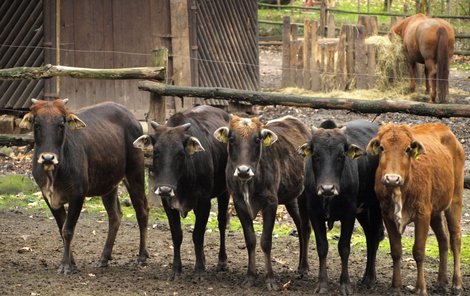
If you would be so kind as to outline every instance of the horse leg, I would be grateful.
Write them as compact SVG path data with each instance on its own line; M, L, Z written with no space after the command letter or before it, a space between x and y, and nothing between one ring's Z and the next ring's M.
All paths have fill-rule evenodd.
M417 68L417 63L411 62L409 62L408 67L409 67L410 79L410 92L415 92L416 88L416 84Z
M437 70L436 65L433 59L427 59L425 60L426 78L426 84L430 83L431 87L431 91L430 95L431 99L432 102L436 103L436 80Z

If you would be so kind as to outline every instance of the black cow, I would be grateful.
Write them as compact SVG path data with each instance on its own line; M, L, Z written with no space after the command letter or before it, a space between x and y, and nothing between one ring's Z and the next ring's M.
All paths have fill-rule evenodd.
M247 275L244 283L247 287L253 285L256 274L255 253L256 239L252 221L260 210L263 217L263 231L261 237L261 247L265 255L266 277L266 285L269 290L277 289L272 270L271 257L272 233L278 204L284 204L292 217L299 232L300 244L299 272L302 274L308 272L307 250L310 231L306 206L302 206L299 214L299 203L306 200L303 196L303 185L304 175L302 170L304 161L294 150L307 140L310 135L310 130L305 125L295 118L290 116L271 121L263 126L258 118L241 118L237 116L232 116L229 127L224 126L217 129L214 135L220 142L228 144L228 158L226 171L227 185L233 199L237 214L242 224L249 258Z
M328 247L325 222L331 230L335 221L341 221L341 234L338 246L342 264L342 270L340 278L341 291L344 296L352 293L348 271L348 260L350 252L350 243L356 216L364 230L367 242L367 266L362 281L367 287L376 280L375 262L378 246L384 235L384 231L379 204L374 191L374 181L375 173L378 163L378 158L373 156L360 156L365 154L365 148L372 137L376 135L378 128L375 124L362 120L353 121L338 129L333 121L328 120L322 123L320 128L313 128L310 140L299 148L299 152L307 158L305 180L305 190L308 202L308 209L311 223L315 233L318 255L320 259L319 280L317 292L328 293L328 280L326 262Z
M102 196L102 200L109 217L109 227L108 236L98 266L103 267L108 265L117 232L120 225L122 214L117 196L118 183L123 179L135 209L140 230L140 239L139 262L143 264L148 256L146 241L148 214L148 207L144 189L144 154L133 147L133 141L143 134L141 125L125 107L115 103L107 102L79 110L76 114L70 112L65 106L67 99L63 100L46 101L33 99L32 111L25 115L20 125L23 128L33 128L35 145L33 160L33 175L42 192L44 198L56 220L64 245L64 251L59 273L68 273L77 268L70 248L76 223L78 219L86 196ZM68 212L64 208L64 204L68 204Z
M182 270L180 251L182 240L182 233L180 221L180 215L184 218L190 210L194 210L196 218L193 239L196 257L195 270L199 278L205 269L205 259L203 247L205 230L211 206L211 199L217 196L218 204L218 219L220 235L220 244L218 270L225 270L227 266L227 257L225 247L225 232L227 221L227 212L229 197L227 191L224 171L227 159L227 154L225 146L215 140L212 135L216 128L228 124L229 116L225 111L209 106L199 106L181 113L177 113L170 117L165 126L152 122L155 133L150 136L145 135L136 140L134 146L146 150L153 149L153 173L156 184L155 193L161 197L164 208L169 220L174 249L174 253L171 280L180 275Z

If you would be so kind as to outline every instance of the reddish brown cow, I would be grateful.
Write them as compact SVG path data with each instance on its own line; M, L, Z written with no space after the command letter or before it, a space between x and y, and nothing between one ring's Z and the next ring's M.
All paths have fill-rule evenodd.
M402 254L401 236L407 224L414 222L415 226L415 240L413 248L413 256L417 264L418 272L416 290L420 295L428 295L424 275L423 263L425 254L425 246L430 225L433 230L439 243L440 262L438 277L438 286L443 289L448 283L447 274L448 240L442 214L444 212L450 235L450 243L454 258L454 266L453 287L458 294L462 289L462 279L460 269L461 229L461 218L464 172L464 152L462 146L447 126L437 123L413 126L388 124L380 128L377 137L371 140L367 148L368 153L380 155L379 165L376 174L375 190L379 199L383 217L389 237L393 262L393 271L392 286L396 294L400 294L401 281L400 266Z

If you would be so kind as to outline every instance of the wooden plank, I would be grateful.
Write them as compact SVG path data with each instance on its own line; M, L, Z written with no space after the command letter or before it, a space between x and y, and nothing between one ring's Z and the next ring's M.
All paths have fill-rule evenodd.
M298 26L294 24L291 24L290 29L290 38L291 42L290 51L290 62L289 67L288 65L290 75L289 80L288 86L295 86L296 84L296 73L297 65L298 59L297 61L298 47L299 46L298 39Z
M74 16L74 0L61 0L61 16L60 21L61 27L60 58L63 64L66 65L75 66L75 52L73 51L75 47L74 34L74 25L75 21ZM76 85L79 80L68 77L64 77L61 79L60 86L61 86L59 96L63 98L69 98L70 103L79 99L77 96L78 91Z
M335 56L337 44L333 43L326 45L327 55L326 68L326 72L324 76L326 80L325 82L326 90L329 91L333 90L335 87Z
M303 46L304 42L298 39L296 47L297 49L297 55L296 53L297 58L295 68L296 73L295 76L295 86L301 88L303 87L303 66L304 68L303 61L303 55L304 57L303 50Z
M289 86L290 82L290 64L291 50L290 23L290 16L283 16L283 22L282 45L282 52L283 50L282 59L282 68L281 87L285 87Z
M341 90L345 90L347 76L346 65L346 43L345 45L346 39L346 34L345 27L343 26L340 33L339 40L337 47L338 57L336 67L336 84L338 89Z
M44 0L43 3L44 38L43 45L45 47L44 52L44 64L58 64L56 53L57 48L56 27L56 0ZM53 78L45 81L44 88L44 97L57 97L59 94L57 87L57 78Z
M303 54L303 86L301 86L305 89L310 89L311 79L311 61L312 53L311 55L312 47L312 41L311 43L312 36L311 31L312 33L312 28L311 23L309 19L306 19L304 23L304 31Z
M354 83L355 79L354 64L355 66L354 55L354 47L355 31L353 25L347 25L343 28L345 28L346 38L346 63L347 79L345 89L348 90L354 88L354 85L351 85Z
M377 16L369 16L361 15L359 16L358 17L358 25L363 25L365 28L365 33L367 37L375 35L379 34L378 33L378 23Z
M366 48L365 42L366 36L366 32L365 27L361 25L356 25L356 33L354 43L355 41L355 62L356 84L356 89L366 89L368 86L368 77L369 72L367 72L367 67ZM372 72L371 75L375 72Z
M321 86L320 69L318 61L319 59L318 33L319 27L318 22L314 21L312 24L311 39L311 69L312 67L311 76L311 90L316 91L317 91L321 90Z
M192 85L191 76L190 47L189 39L190 35L189 30L188 0L170 0L171 20L172 43L173 65L173 78L175 85L189 86ZM184 98L182 106L177 105L176 108L186 109L192 107L192 98Z
M336 32L335 33L336 28L335 25L334 14L328 14L328 21L327 34L327 38L333 38L337 37L335 36Z

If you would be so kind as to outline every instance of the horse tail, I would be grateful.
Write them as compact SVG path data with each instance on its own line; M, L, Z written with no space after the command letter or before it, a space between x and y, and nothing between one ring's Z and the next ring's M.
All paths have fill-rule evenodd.
M437 30L438 43L437 50L437 80L438 98L441 103L445 103L446 97L448 92L448 88L449 66L450 62L449 59L448 38L448 34L445 28L441 27Z

